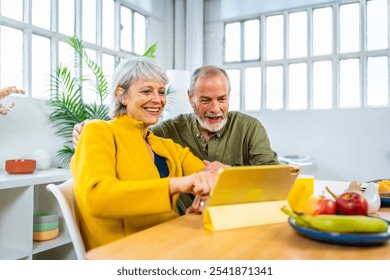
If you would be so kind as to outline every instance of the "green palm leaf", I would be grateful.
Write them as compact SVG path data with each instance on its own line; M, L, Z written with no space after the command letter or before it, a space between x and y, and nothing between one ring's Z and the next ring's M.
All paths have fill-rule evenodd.
M143 55L143 56L150 57L154 59L156 58L155 53L157 49L157 43L155 43L151 45L146 51Z
M91 83L96 86L94 87L95 91L99 97L100 101L100 104L102 104L109 94L108 84L107 80L100 67L95 61L91 60L86 51L81 41L76 37L69 37L69 45L73 47L77 54L75 62L75 66L82 69L84 64L91 70L94 76L94 81Z

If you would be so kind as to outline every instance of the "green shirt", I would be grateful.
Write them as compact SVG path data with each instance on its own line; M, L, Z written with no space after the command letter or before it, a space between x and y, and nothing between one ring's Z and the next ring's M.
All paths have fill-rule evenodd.
M270 142L265 129L259 120L248 115L238 112L229 112L226 125L219 131L209 138L208 144L205 142L197 126L195 117L193 113L180 115L173 119L169 119L158 124L152 127L153 134L166 138L171 138L175 142L184 147L189 147L192 152L201 159L205 159L209 161L218 161L231 166L250 165L265 165L278 164L277 155L270 147Z

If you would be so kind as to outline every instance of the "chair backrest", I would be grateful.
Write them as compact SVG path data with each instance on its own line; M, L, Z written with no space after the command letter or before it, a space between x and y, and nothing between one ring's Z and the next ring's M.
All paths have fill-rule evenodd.
M74 198L73 187L73 179L70 179L58 185L54 184L48 184L46 188L49 191L53 193L59 204L62 213L72 241L75 251L76 255L78 259L85 259L86 250L79 230L78 222L76 216L76 212L77 206Z

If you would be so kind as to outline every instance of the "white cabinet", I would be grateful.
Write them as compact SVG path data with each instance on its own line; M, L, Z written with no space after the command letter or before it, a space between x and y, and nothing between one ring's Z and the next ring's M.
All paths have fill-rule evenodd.
M73 247L58 205L53 195L46 190L46 185L50 183L59 183L71 178L71 173L69 169L50 169L48 170L38 170L31 174L18 174L13 175L9 174L4 171L0 171L0 259L12 260L19 259L70 259L74 258ZM32 240L33 232L33 212L48 211L58 211L60 215L60 233L55 239L41 242L36 242Z

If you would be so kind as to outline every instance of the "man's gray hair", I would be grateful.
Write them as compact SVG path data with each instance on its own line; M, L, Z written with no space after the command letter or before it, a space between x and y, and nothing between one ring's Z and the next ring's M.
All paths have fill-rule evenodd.
M225 70L216 66L211 65L207 65L199 68L194 71L191 78L190 86L189 90L191 95L194 96L194 88L197 81L199 77L211 77L221 73L224 75L227 81L228 85L228 94L230 95L231 88L229 76Z
M121 97L116 95L116 89L121 88L124 90L123 97L126 97L129 93L128 89L135 81L140 80L153 80L164 83L165 86L169 81L165 71L154 59L147 57L142 56L134 59L126 59L119 63L115 70L113 74L112 83L112 99L110 109L110 113L111 117L115 117L126 113L126 108L121 102Z

